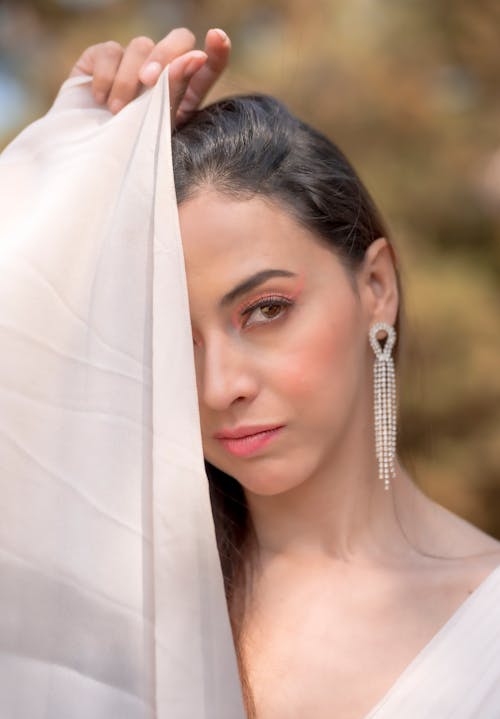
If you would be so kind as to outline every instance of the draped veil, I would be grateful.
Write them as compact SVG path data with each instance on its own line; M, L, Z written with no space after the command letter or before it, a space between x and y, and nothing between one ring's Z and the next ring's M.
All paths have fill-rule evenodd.
M48 113L25 129L0 155L0 716L8 719L240 719L244 715L203 463L186 284L172 171L167 68L153 89L144 92L115 116L93 101L89 75L66 80Z

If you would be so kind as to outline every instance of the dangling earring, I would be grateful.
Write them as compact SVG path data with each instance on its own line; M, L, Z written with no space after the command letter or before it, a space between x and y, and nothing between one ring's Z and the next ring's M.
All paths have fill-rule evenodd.
M374 411L376 456L378 461L379 477L384 483L384 490L390 490L390 480L395 477L396 431L396 387L394 365L391 352L396 340L396 332L394 327L384 322L377 322L370 327L369 334L369 340L375 354L374 371ZM385 331L386 339L383 348L377 336L378 331Z

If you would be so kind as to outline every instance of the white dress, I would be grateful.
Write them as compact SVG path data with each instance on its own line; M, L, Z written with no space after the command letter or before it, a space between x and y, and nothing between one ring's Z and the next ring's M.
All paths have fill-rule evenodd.
M464 602L406 668L386 694L364 719L500 719L500 566L497 566Z
M0 157L0 719L241 719L243 708L210 507L201 445L188 303L172 173L167 70L158 83L115 116L93 102L88 76L66 80L50 112L24 130Z

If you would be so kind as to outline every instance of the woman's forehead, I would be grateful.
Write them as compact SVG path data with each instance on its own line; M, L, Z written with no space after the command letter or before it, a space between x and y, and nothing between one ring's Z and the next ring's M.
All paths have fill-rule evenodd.
M322 258L331 252L315 240L313 235L297 222L290 212L268 199L258 196L247 199L233 199L211 190L197 192L194 197L180 205L179 213L182 241L187 268L196 271L219 268L232 263L253 264L256 259L276 265L277 261L292 263Z
M340 276L344 271L334 253L324 245L320 243L286 211L259 197L243 200L229 199L215 192L201 192L179 207L179 216L188 285L193 306L210 303L222 308L222 299L247 283L255 288L255 276L271 283L290 288L295 282L314 284L318 286L338 283Z

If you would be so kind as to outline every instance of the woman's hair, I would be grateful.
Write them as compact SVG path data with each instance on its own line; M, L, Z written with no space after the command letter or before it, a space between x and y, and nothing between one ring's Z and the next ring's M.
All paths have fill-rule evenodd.
M353 168L338 147L322 134L291 114L282 103L265 94L232 97L218 101L197 112L187 123L174 131L172 141L174 176L178 203L182 204L204 188L211 188L230 198L239 200L259 196L275 202L337 255L352 278L362 262L367 248L376 238L388 236L387 230L368 192ZM253 716L251 697L243 664L240 641L244 615L244 601L255 540L254 531L241 485L233 478L206 462L219 553L249 716ZM400 278L395 267L398 286L401 295ZM399 339L399 314L395 328Z

